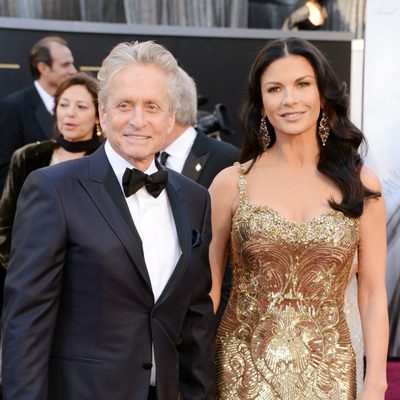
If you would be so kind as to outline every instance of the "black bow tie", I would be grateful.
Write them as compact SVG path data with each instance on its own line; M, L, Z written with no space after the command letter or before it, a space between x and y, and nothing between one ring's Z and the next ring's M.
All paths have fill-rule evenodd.
M160 195L161 191L165 188L168 178L168 173L164 170L160 170L150 175L146 174L141 171L134 168L132 169L126 168L122 180L123 189L126 197L128 197L136 192L144 186L145 186L149 194L156 198Z

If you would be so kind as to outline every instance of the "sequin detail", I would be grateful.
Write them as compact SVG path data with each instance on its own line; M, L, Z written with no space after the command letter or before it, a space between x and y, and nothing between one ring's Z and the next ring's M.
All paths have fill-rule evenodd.
M344 295L350 270L359 239L359 220L350 218L335 210L330 210L305 223L296 223L289 221L268 206L251 205L247 199L246 181L241 169L239 184L239 204L233 219L231 238L233 271L231 296L217 333L217 375L218 399L225 400L251 399L258 400L348 400L356 398L356 371L354 354L344 312Z

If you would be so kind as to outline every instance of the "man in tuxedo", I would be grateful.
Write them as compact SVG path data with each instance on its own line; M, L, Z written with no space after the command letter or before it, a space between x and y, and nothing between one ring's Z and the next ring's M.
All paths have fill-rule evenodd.
M108 141L92 155L30 173L20 195L14 225L12 246L5 290L3 365L3 395L6 400L142 400L213 399L215 395L214 358L214 318L209 293L211 282L208 254L210 238L210 204L207 190L179 174L162 168L155 160L174 124L177 62L164 47L152 42L118 44L104 61L98 75L100 121Z
M75 73L74 59L66 41L58 36L47 36L38 41L31 49L29 57L29 64L34 83L29 86L7 96L0 101L0 195L2 193L9 166L10 159L15 150L28 143L49 139L51 135L52 116L54 105L54 95L59 85L68 77Z
M223 169L233 164L239 157L239 150L231 144L207 137L201 130L196 130L194 127L197 121L197 91L195 81L181 68L179 68L176 105L177 103L175 124L171 133L168 137L165 149L160 155L160 162L165 164L169 168L181 173L191 179L205 187L208 188L216 175Z
M191 179L205 187L208 188L216 175L223 169L230 166L239 159L239 150L231 144L207 137L201 130L197 130L193 127L197 121L197 91L195 81L181 68L179 68L176 103L177 103L175 123L173 130L167 139L167 145L163 152L160 153L159 159L161 163L174 170L181 173ZM231 268L228 264L225 270L223 282L220 305L217 314L217 320L220 321L228 301L231 287Z

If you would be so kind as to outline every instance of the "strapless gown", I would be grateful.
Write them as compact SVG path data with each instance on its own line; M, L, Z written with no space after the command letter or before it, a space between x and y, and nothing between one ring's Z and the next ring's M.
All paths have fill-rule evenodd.
M231 237L231 253L233 269L231 296L217 333L216 345L217 383L217 398L221 400L253 399L258 400L339 400L356 399L356 366L354 353L344 310L344 296L353 259L359 240L359 220L347 217L339 211L330 210L307 222L297 223L291 222L266 205L253 205L248 202L245 177L240 166L239 205L233 218Z

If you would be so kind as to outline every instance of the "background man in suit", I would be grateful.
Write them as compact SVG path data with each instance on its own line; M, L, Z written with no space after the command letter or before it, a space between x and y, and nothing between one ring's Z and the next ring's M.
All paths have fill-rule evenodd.
M179 393L186 399L213 399L215 395L214 368L214 318L209 293L211 282L208 255L210 236L210 206L208 192L180 174L162 169L155 161L155 154L163 147L174 122L177 63L169 51L152 42L117 45L104 61L98 76L100 84L99 103L101 125L107 137L107 143L90 156L35 171L29 175L20 195L14 226L10 262L6 280L5 297L3 361L3 395L6 400L93 400L142 400L146 399L177 400Z
M65 40L56 36L49 36L41 39L32 47L29 57L29 64L34 83L26 88L8 95L0 101L0 195L2 193L11 157L15 150L28 143L49 139L51 135L51 127L54 104L54 95L59 85L76 71L72 54Z
M179 74L176 104L177 103L175 124L171 133L168 137L164 153L161 153L160 158L161 163L165 163L165 166L179 172L205 187L208 188L216 175L223 169L233 164L239 157L239 150L231 144L208 137L194 127L197 121L197 92L194 80L181 68L179 68Z
M199 130L197 130L193 127L197 121L197 91L195 81L181 68L179 68L176 103L176 115L174 128L167 139L167 145L159 157L160 162L169 168L179 172L205 187L208 188L216 175L223 169L232 165L239 159L239 150L231 144L208 137ZM225 273L222 288L220 305L217 314L218 321L220 320L225 309L229 297L231 285L231 269L228 264Z

